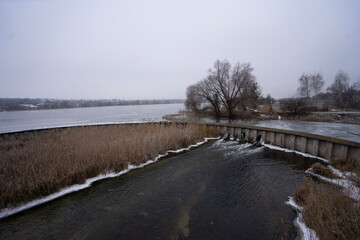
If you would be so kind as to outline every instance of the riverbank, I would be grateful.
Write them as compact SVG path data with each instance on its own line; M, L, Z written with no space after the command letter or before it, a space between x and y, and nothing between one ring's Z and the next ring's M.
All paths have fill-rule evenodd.
M297 186L293 197L290 198L287 204L293 207L298 213L298 217L294 222L300 228L302 239L325 239L329 240L344 239L359 239L360 235L360 207L359 203L360 199L360 170L354 166L350 166L350 164L344 165L334 162L333 165L339 167L344 173L331 166L325 166L318 163L314 164L311 168L306 171L310 176L310 178L305 178L303 183Z
M1 194L0 201L0 209L11 208L41 197L47 196L58 191L63 188L78 184L83 184L86 180L108 172L120 172L130 165L139 165L164 153L169 150L183 148L202 140L206 137L215 137L220 134L214 129L200 125L162 124L150 123L152 124L128 124L108 126L91 126L49 130L13 136L9 135L0 141L0 154L1 158L0 165L0 190Z

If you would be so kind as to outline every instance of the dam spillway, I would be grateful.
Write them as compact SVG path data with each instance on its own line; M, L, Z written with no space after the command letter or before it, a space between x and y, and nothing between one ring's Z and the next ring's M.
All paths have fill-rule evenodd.
M330 161L333 160L352 161L356 162L356 166L360 166L360 143L358 142L321 135L311 133L288 130L256 126L235 124L213 124L208 124L208 125L219 129L222 135L230 131L233 136L239 136L244 133L247 141L253 142L259 134L261 136L263 141L267 144L301 152L310 154L314 156L323 158Z

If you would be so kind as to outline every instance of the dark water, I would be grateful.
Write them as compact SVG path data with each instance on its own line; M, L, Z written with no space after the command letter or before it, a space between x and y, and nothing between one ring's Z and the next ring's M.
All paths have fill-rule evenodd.
M294 211L284 203L293 192L296 185L301 182L305 171L315 161L297 155L270 150L263 147L255 148L248 145L239 145L232 142L222 143L218 141L203 146L193 151L175 157L164 159L143 169L136 170L117 178L100 182L85 190L71 194L56 200L10 217L0 220L0 239L278 239L287 234L290 240L296 237L296 230L292 223L296 215Z

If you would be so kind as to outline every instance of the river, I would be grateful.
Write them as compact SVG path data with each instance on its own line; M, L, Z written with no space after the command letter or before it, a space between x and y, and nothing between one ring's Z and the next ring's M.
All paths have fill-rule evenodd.
M53 201L0 220L0 239L278 239L287 234L290 240L295 238L296 230L292 223L297 213L284 203L292 195L296 185L302 182L306 170L315 160L290 153L281 152L261 147L254 147L249 144L241 145L234 142L223 142L219 140L204 145L192 151L164 159L156 163L113 179L105 180L94 184L91 188L70 194Z

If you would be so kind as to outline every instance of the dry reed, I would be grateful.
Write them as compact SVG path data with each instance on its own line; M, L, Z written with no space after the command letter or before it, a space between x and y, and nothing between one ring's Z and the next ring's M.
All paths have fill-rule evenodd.
M334 179L339 177L333 173L329 168L319 163L316 163L311 166L312 172L314 172L314 173L325 177Z
M354 159L352 160L346 159L348 160L339 159L333 158L335 159L331 159L331 165L336 168L342 171L349 172L353 172L357 174L360 174L360 164L356 161Z
M294 198L297 203L298 204L304 207L303 214L306 225L315 230L320 239L328 240L339 239L360 239L360 205L354 200L348 197L334 185L324 184L318 184L310 180L306 180L302 185L297 187L295 191Z
M84 183L86 179L111 171L119 171L127 167L129 163L137 165L154 158L168 150L186 147L206 137L213 137L219 134L216 130L210 127L199 125L163 124L140 124L78 127L59 130L49 130L0 141L0 209L7 207L13 207L20 204L58 191L62 188L75 184Z

